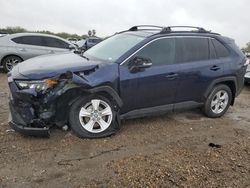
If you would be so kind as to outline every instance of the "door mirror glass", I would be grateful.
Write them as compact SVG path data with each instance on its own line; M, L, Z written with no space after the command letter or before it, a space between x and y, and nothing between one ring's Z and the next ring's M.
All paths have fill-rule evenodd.
M135 73L143 70L146 68L148 68L152 66L152 63L150 59L149 58L139 57L138 56L134 57L131 61L130 59L129 66L129 70L131 73Z

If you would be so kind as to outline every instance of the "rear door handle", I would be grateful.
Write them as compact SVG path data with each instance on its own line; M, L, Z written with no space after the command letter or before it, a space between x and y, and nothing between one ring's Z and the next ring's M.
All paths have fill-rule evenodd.
M178 78L178 74L176 73L169 73L169 74L165 76L167 78L171 80L175 79L177 76Z
M210 70L215 71L222 69L218 66L216 65L215 65L211 67Z

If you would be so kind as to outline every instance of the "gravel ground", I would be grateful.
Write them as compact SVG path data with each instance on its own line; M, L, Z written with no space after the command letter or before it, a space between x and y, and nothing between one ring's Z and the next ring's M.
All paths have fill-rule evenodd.
M157 117L146 118L126 121L116 136L100 139L79 139L70 132L54 129L50 139L26 137L12 131L8 125L8 108L7 103L8 91L6 75L0 72L0 187L18 187L22 188L37 187L151 187L250 187L250 86L246 87L237 99L235 104L223 118L217 119L206 118L199 110L189 111L176 114L169 114ZM209 146L209 143L220 144L219 148Z

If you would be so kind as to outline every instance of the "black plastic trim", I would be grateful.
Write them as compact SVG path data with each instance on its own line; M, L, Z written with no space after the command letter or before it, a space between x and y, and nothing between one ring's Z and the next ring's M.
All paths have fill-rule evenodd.
M142 117L154 115L158 115L162 113L174 111L173 110L174 105L172 104L167 104L169 105L164 105L153 107L145 108L141 109L137 109L126 113L121 115L120 118L123 119L132 119Z
M118 106L121 107L122 107L123 103L120 97L117 93L112 87L108 86L99 86L101 87L97 87L92 89L87 90L87 92L93 93L102 92L106 92L112 96L115 100L116 101Z
M233 82L235 85L235 96L237 96L238 95L240 91L238 90L238 86L236 77L230 76L231 77L226 77L220 78L213 80L207 89L204 95L205 98L207 98L209 94L215 85L223 82L229 81L233 81Z
M170 104L153 107L145 108L141 109L137 109L126 113L121 115L120 118L123 119L131 119L148 116L160 115L169 112L175 112L177 111L190 109L200 107L204 104L193 101L185 101L187 102L182 102L174 104Z
M30 136L47 137L51 136L50 135L50 133L49 128L45 127L43 128L39 128L27 127L20 125L16 124L12 121L9 122L10 127L14 129L16 131L22 134Z

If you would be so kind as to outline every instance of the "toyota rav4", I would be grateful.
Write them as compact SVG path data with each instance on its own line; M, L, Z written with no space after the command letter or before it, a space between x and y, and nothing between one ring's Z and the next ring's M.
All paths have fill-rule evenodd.
M66 126L70 127L77 136L87 138L94 138L107 136L113 134L119 129L121 120L159 114L176 111L180 109L187 109L201 107L206 115L211 118L217 118L222 116L234 102L244 85L244 75L246 71L247 62L246 58L236 45L234 40L198 27L169 27L147 26L135 26L128 30L120 32L98 44L81 55L72 53L44 56L33 58L16 65L8 75L8 79L10 90L10 124L15 130L24 134L33 135L48 136L50 128L54 126L62 128Z

